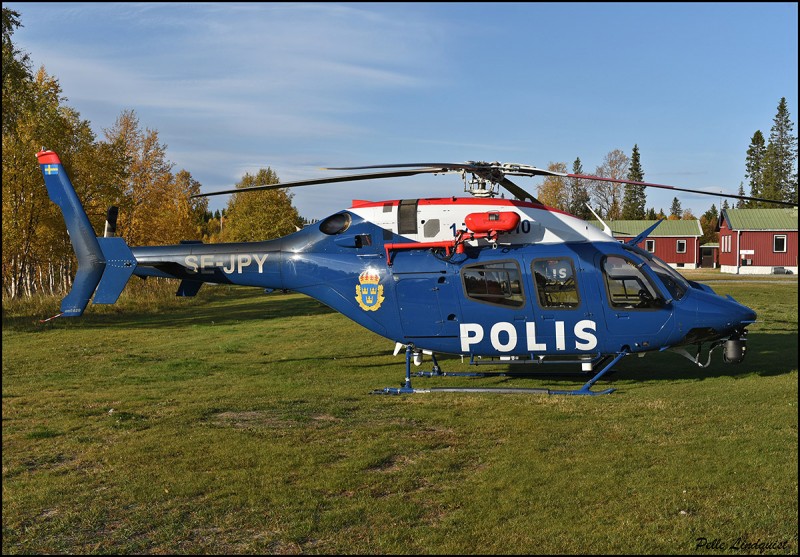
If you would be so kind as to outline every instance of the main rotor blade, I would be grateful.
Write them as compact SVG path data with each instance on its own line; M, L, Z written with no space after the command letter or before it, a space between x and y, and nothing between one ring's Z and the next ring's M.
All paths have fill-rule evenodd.
M464 163L414 163L364 166L342 167L331 167L330 170L349 170L368 169L391 168L436 167L451 171L458 170L465 170L470 172L474 172L496 170L506 174L520 176L539 176L548 175L565 177L567 174L563 173L515 163L483 162L469 161Z
M757 197L718 193L704 191L660 184L641 182L619 179L608 178L590 175L574 174L565 174L566 177L589 180L603 181L607 182L627 184L686 192L719 197L733 198L736 199L757 201L792 206L798 206L798 203L761 198Z
M411 168L415 167L440 168L442 173L447 172L464 171L476 174L483 179L499 184L509 191L514 197L520 200L530 200L535 203L540 203L534 196L507 178L505 174L525 176L544 175L563 175L561 174L524 165L478 162L470 161L463 163L416 163L362 166L350 167L331 167L330 170L355 170L389 168Z
M543 204L531 194L519 186L512 182L507 178L503 177L499 183L501 185L509 191L516 199L523 200L529 200L534 203L539 204Z
M424 169L370 173L366 174L349 175L297 181L230 189L213 192L197 194L190 196L193 198L238 193L243 192L286 188L344 182L408 176L429 173L441 173L442 169L422 168Z

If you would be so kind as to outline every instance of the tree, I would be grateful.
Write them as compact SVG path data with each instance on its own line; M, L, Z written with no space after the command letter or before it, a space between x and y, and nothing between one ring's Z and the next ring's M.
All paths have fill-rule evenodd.
M560 176L547 175L538 189L537 196L538 200L545 205L562 210L568 211L569 205L569 194L566 179ZM557 162L550 162L547 169L554 172L567 173L566 163Z
M678 220L682 218L683 212L682 207L681 209L681 204L677 197L674 197L670 209L669 220Z
M765 151L765 143L763 135L761 131L757 130L751 139L750 145L747 151L745 176L749 179L750 191L750 195L754 197L762 197L762 182L763 166ZM741 199L737 206L740 207Z
M74 259L60 211L49 199L34 154L44 146L58 153L93 224L104 217L97 217L106 211L97 208L107 200L114 166L103 159L107 152L95 144L95 138L88 122L81 119L78 113L63 104L62 90L58 82L41 68L24 88L24 93L31 102L16 104L13 124L3 130L2 185L2 232L3 284L5 293L12 297L24 295L29 296L38 291L60 292L69 287L74 269Z
M770 134L769 143L764 153L762 178L763 182L761 197L772 199L797 202L797 136L793 134L793 124L790 119L785 97L780 100ZM777 204L762 203L761 205L767 207L777 207Z
M32 74L28 57L14 48L12 35L19 22L19 14L3 7L2 234L2 266L4 294L13 297L43 292L62 294L70 288L76 268L76 261L60 210L49 198L34 154L43 147L57 152L96 233L102 233L107 208L114 204L121 208L122 230L130 244L169 243L197 237L207 205L206 199L190 200L189 195L200 191L200 186L185 170L173 176L156 131L140 132L134 112L123 113L106 142L98 142L88 121L81 119L78 112L66 105L60 84L42 68Z
M590 196L586 187L585 181L577 178L571 178L568 182L568 207L567 211L573 215L584 220L588 220L593 217L587 205L590 200ZM584 172L579 156L573 163L572 174L583 174Z
M2 11L2 134L9 133L16 124L18 115L22 112L30 109L32 100L29 88L33 78L29 56L15 48L12 39L15 29L20 26L19 13L3 6Z
M657 220L658 216L654 208L653 209L652 207L647 210L645 219L649 220Z
M285 188L237 193L233 194L228 203L222 235L224 241L236 242L269 240L293 232L303 224L296 209L291 203L292 196ZM247 173L235 187L239 188L280 183L272 168L261 169L254 175Z
M717 233L716 229L718 223L719 213L714 203L711 208L702 215L699 220L703 234L700 240L700 244L709 243L713 243L717 242Z
M185 169L176 174L172 173L173 164L166 157L166 145L160 143L157 130L147 129L141 130L137 114L132 110L124 110L113 126L105 131L108 142L124 155L124 169L119 201L120 211L119 233L130 245L155 245L177 243L182 240L199 239L203 236L204 215L207 208L207 199L190 199L191 195L200 192L200 185Z
M201 193L201 184L186 170L181 170L173 177L173 194L181 209L181 218L175 222L183 227L178 232L182 239L199 239L203 237L208 210L208 198L204 197L198 198L192 198L191 196Z
M737 199L736 204L736 209L748 207L749 203L748 201L741 199ZM740 197L745 195L744 186L740 181L740 185L737 193ZM752 192L752 185L751 190Z
M621 218L622 196L622 184L600 181L592 181L592 199L598 210L601 218L612 220ZM595 174L601 177L622 180L626 178L628 171L629 159L623 151L616 149L606 154L603 164L596 169Z
M641 220L645 218L646 193L644 186L625 184L624 189L624 197L622 207L622 218L629 220ZM632 154L628 171L627 179L633 182L644 182L644 174L640 161L640 156L637 143L633 148Z

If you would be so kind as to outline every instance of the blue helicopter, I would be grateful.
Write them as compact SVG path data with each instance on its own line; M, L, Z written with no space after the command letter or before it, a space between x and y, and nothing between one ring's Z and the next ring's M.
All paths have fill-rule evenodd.
M592 391L591 387L627 355L672 349L702 368L710 364L712 351L722 347L724 362L736 364L745 359L747 326L757 320L754 311L730 298L717 295L710 287L687 279L657 257L638 247L658 223L627 243L620 243L604 230L560 210L548 207L510 180L509 176L554 176L632 183L594 176L560 173L525 165L478 162L454 163L422 163L340 168L331 170L368 170L372 172L207 193L201 196L423 174L460 174L468 196L380 201L354 201L352 206L282 238L258 242L208 244L189 242L176 245L131 247L121 238L108 234L97 237L56 152L42 150L37 156L50 198L61 209L79 265L71 292L62 300L60 317L80 317L92 298L95 304L114 304L131 276L179 279L178 296L194 296L205 282L295 291L310 296L396 344L395 353L405 347L406 373L400 388L377 391L392 394L417 392L411 385L411 364L430 354L434 370L427 375L486 375L443 372L435 354L452 354L468 357L471 364L559 364L576 368L591 378L578 390L530 389L551 394L606 395L614 390ZM635 181L635 185L701 193L705 192ZM500 186L510 192L516 199L498 197ZM701 362L702 345L708 345L707 362Z

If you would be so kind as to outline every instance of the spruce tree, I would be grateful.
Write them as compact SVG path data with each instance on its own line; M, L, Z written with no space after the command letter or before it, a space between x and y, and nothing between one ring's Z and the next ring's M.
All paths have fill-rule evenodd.
M762 197L772 199L797 202L797 137L793 132L793 124L790 119L785 97L780 100L770 134L769 143L764 153ZM763 206L772 207L778 206L773 204L762 203Z
M742 199L737 199L736 203L736 207L737 209L742 208L747 208L749 204L750 203ZM740 182L738 193L739 196L744 196L745 194L743 183Z
M13 44L12 37L17 27L21 27L20 19L20 13L3 6L2 11L2 131L4 135L11 132L21 114L30 109L35 104L30 86L34 78L29 55L17 49Z
M750 146L747 151L745 176L749 179L750 189L750 195L754 197L762 197L762 178L765 149L766 149L763 135L761 131L757 130L751 139Z
M626 184L624 194L622 212L622 218L629 220L641 220L645 218L646 195L644 186ZM628 179L634 182L640 182L644 181L644 174L641 166L638 145L634 145L627 176Z
M671 205L669 218L681 219L683 212L680 201L677 197L674 197Z

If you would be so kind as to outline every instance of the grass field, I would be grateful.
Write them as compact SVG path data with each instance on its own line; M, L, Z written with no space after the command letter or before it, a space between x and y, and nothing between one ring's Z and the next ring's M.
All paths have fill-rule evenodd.
M90 308L85 318L38 324L44 310L3 306L3 553L228 553L495 554L612 553L646 554L721 553L798 554L798 303L797 280L775 277L753 282L722 277L712 286L757 310L760 321L750 328L747 358L739 365L723 365L719 352L706 370L671 352L624 359L612 379L599 381L596 389L612 384L618 390L609 396L575 397L531 394L423 393L407 396L370 395L371 390L400 385L405 370L402 356L392 357L393 345L305 296L223 287L205 288L195 300L157 300L144 306L128 295L118 306ZM560 378L520 379L496 378L414 378L414 387L457 386L579 387L582 382ZM455 357L440 361L449 371L476 371Z

